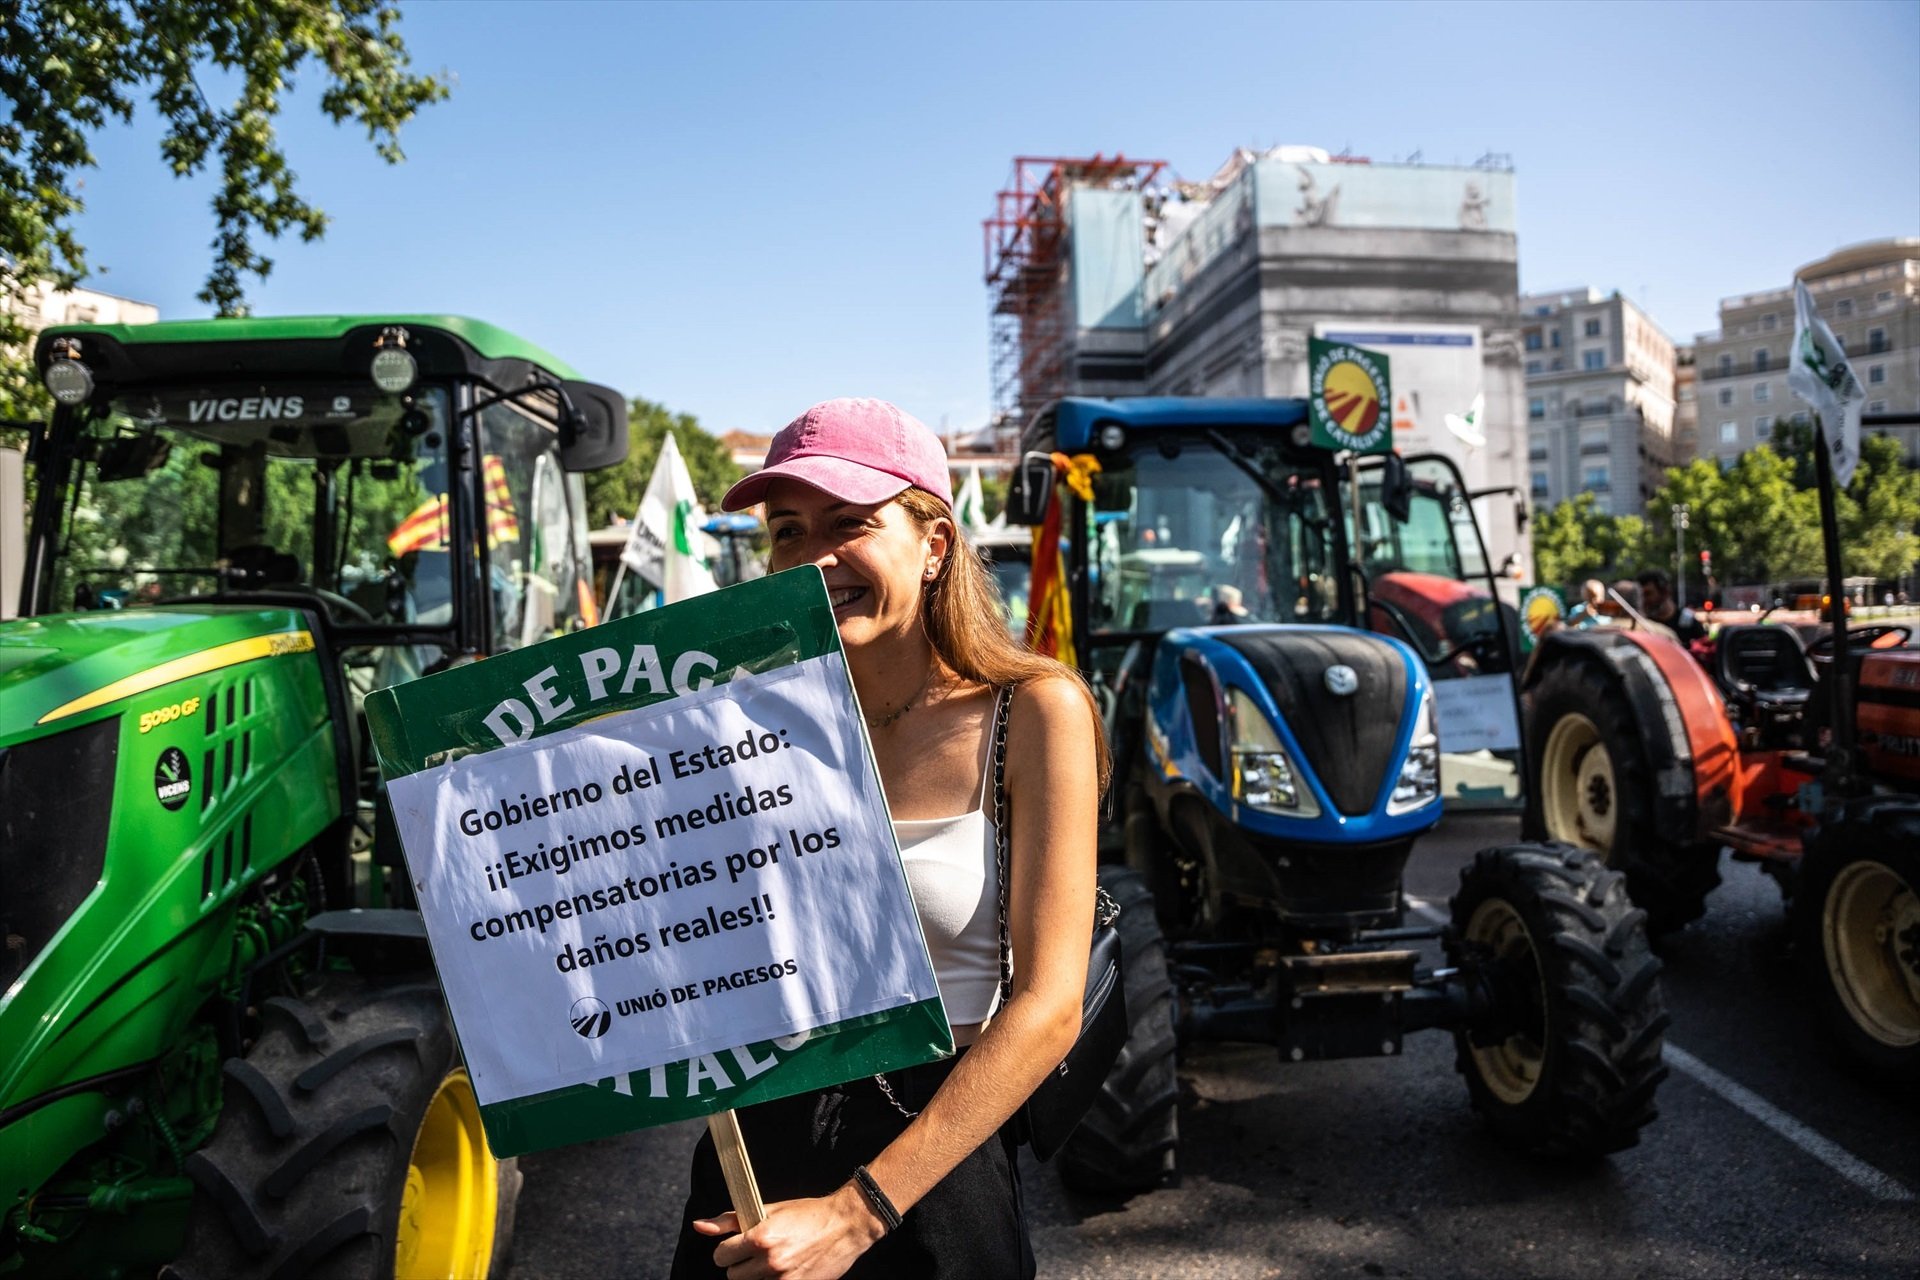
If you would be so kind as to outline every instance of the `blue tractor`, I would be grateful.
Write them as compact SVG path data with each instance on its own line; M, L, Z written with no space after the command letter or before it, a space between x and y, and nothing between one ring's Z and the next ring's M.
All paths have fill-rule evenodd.
M1060 1156L1063 1178L1086 1191L1125 1193L1165 1183L1177 1169L1176 1047L1199 1039L1273 1043L1283 1062L1399 1054L1406 1031L1450 1029L1472 1103L1503 1139L1526 1149L1592 1157L1630 1147L1653 1116L1666 1016L1642 913L1629 902L1622 876L1568 844L1513 844L1481 851L1463 872L1446 924L1410 913L1401 878L1417 838L1441 820L1443 807L1519 808L1525 793L1515 682L1520 640L1513 610L1499 603L1467 487L1445 457L1349 459L1312 445L1304 400L1061 399L1028 423L1008 505L1010 522L1037 526L1033 623L1092 683L1117 764L1110 825L1102 834L1102 885L1120 902L1131 1037L1093 1110ZM1439 942L1444 963L1422 957L1421 942Z

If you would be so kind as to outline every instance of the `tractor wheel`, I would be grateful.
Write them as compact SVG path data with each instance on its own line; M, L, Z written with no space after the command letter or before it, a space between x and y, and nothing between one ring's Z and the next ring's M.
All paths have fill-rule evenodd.
M464 1069L439 987L424 973L400 981L331 974L304 1000L276 998L264 1002L264 1032L245 1056L226 1062L223 1107L213 1137L184 1164L197 1192L181 1257L164 1273L180 1280L224 1280L316 1276L410 1280L414 1277L497 1277L504 1275L520 1178L515 1160L496 1161L487 1146L473 1089Z
M1630 903L1621 874L1607 869L1594 854L1561 843L1484 849L1461 875L1461 887L1452 900L1451 960L1479 981L1491 1008L1471 1026L1456 1030L1457 1068L1465 1075L1472 1101L1502 1140L1529 1151L1593 1157L1624 1149L1637 1143L1640 1130L1656 1116L1653 1095L1666 1070L1661 1061L1664 1031L1669 1021L1644 925L1645 912Z
M1849 1055L1873 1074L1895 1082L1920 1082L1920 805L1908 800L1881 803L1857 818L1845 818L1820 831L1801 865L1803 890L1796 905L1797 953L1823 1018Z
M1089 1112L1056 1156L1063 1183L1074 1190L1101 1195L1127 1195L1170 1184L1176 1173L1178 1130L1174 988L1168 970L1166 942L1156 916L1152 896L1139 872L1112 865L1100 867L1099 882L1121 909L1119 920L1125 1001L1130 1021L1129 1036Z
M1625 873L1633 901L1647 911L1649 928L1657 934L1675 930L1703 914L1706 895L1720 882L1718 845L1681 843L1660 833L1654 820L1655 781L1632 714L1616 682L1595 662L1559 661L1546 670L1532 691L1525 738L1533 757L1535 822L1529 824L1545 838L1595 850L1608 866Z

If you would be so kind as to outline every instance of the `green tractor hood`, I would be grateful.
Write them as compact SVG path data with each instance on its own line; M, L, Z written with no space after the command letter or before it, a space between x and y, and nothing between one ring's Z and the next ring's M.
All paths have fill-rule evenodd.
M343 815L337 747L313 633L301 611L284 607L201 606L59 615L0 623L0 925L6 945L0 969L0 1191L8 1204L99 1133L113 1087L129 1087L178 1040L212 982L239 964L233 917L254 886Z
M171 685L252 659L313 649L313 638L301 614L291 609L197 607L75 613L0 623L0 747L129 710L129 700L142 710L177 703Z

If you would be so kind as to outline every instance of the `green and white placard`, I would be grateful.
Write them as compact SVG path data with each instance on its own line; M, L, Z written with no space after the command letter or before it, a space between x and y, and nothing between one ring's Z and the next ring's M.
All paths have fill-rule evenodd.
M724 1110L947 1056L953 1047L821 576L810 566L630 617L374 693L366 710L415 891L494 1152L502 1157Z

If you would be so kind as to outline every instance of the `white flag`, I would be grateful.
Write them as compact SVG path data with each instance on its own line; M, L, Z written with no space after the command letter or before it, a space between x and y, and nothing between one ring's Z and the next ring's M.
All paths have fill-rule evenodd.
M978 463L971 465L968 476L956 499L955 515L963 531L970 537L976 536L989 526L985 516L983 490Z
M1825 431L1836 487L1846 487L1860 459L1861 410L1866 394L1847 361L1843 348L1819 314L1803 281L1795 280L1796 334L1787 380L1790 391L1819 413Z
M1465 416L1448 413L1444 415L1444 421L1449 431L1471 447L1477 448L1486 446L1486 439L1483 419L1485 406L1484 393L1478 391Z
M621 556L628 569L661 589L662 602L669 604L716 589L709 562L713 539L700 528L708 518L695 493L689 472L672 433L668 431Z

